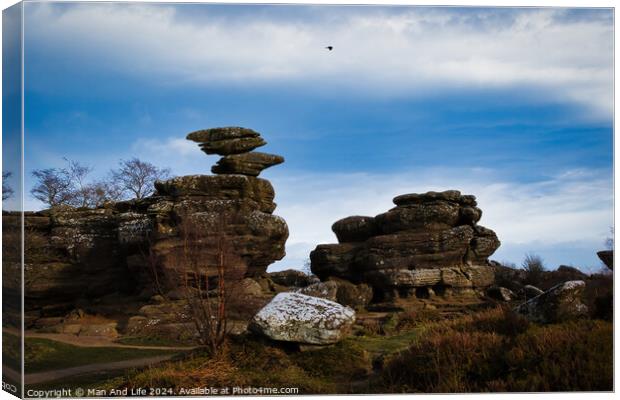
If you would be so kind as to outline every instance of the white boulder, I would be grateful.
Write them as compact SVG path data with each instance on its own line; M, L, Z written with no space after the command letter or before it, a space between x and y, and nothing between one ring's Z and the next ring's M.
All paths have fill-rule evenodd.
M356 319L354 310L350 308L329 300L292 292L285 292L277 295L263 308L255 315L250 325L250 329L263 334L274 340L320 345L326 345L335 343L343 339L349 332Z

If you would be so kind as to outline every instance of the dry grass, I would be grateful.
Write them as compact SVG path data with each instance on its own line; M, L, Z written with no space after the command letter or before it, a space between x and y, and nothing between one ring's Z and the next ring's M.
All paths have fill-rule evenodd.
M248 336L232 339L226 352L219 356L212 357L206 352L197 352L184 360L164 363L159 366L140 371L136 370L127 375L127 380L123 387L157 387L184 388L202 386L226 387L241 386L268 387L298 387L301 394L320 394L341 393L348 383L367 373L370 362L366 353L352 341L346 341L334 346L319 350L304 352L278 345L256 337Z
M382 392L415 392L438 393L540 391L611 390L613 382L612 324L604 321L582 320L544 326L536 326L503 309L499 308L452 320L433 323L409 349L388 362L376 390Z

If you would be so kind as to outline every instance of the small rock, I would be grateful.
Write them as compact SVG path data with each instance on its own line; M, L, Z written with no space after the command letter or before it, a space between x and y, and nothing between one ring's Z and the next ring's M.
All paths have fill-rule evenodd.
M507 302L511 301L516 298L516 294L509 289L502 287L495 286L487 289L487 295L492 298L500 301Z
M251 323L250 328L254 331L261 333L274 340L303 343L307 344L326 345L335 343L343 339L350 331L355 321L355 311L350 308L331 301L296 293L289 292L276 295L273 300L256 314Z
M244 278L240 283L240 288L242 293L244 297L257 297L262 296L263 290L260 284L255 280L251 278Z
M70 321L74 321L82 319L85 315L85 312L81 309L73 309L65 318L65 320Z
M96 336L103 337L114 338L118 337L117 327L117 323L105 323L107 324L102 324L82 325L79 332L79 336Z
M78 324L64 324L58 327L60 333L78 335L82 329L82 325Z
M161 295L157 294L157 295L152 296L150 300L153 303L157 304L161 304L165 302L166 301L164 297Z
M522 289L523 295L528 299L534 298L535 297L544 293L544 291L535 286L531 285L525 285Z
M297 289L296 292L306 295L329 300L334 302L337 301L337 297L339 286L336 282L330 281L325 282L321 282L313 284L303 288Z
M304 287L309 285L312 277L303 272L299 270L293 269L286 270L274 272L268 274L273 283L284 286L291 287Z
M336 282L338 285L336 297L336 301L341 304L355 309L364 308L369 304L373 296L373 291L372 287L364 283L358 284L354 284L348 281L333 277L327 282L331 281Z

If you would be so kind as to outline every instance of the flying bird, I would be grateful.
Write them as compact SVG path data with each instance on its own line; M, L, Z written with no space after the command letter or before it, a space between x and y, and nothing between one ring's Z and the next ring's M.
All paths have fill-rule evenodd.
M330 51L334 50L333 49L333 46L326 46L325 48Z

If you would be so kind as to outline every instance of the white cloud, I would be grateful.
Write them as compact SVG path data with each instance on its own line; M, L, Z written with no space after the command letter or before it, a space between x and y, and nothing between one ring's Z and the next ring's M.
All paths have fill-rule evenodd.
M27 37L35 44L38 40L63 57L69 52L77 53L91 67L101 66L152 79L155 74L160 84L187 83L249 84L258 83L305 83L316 87L316 82L330 83L322 86L368 91L374 95L413 95L446 88L531 87L541 97L557 101L569 101L585 107L595 117L610 118L612 110L613 50L613 24L610 18L566 18L564 9L516 9L500 18L491 9L458 14L450 9L413 8L397 13L387 9L355 8L325 8L323 14L314 8L308 18L270 18L264 12L251 18L205 14L199 18L180 18L176 6L166 5L88 4L76 5L60 10L51 5L28 3L26 26ZM327 52L323 47L328 44L336 46L333 52Z
M585 170L570 171L543 181L530 183L511 182L496 176L492 171L481 169L442 169L434 168L397 174L305 174L278 176L272 179L276 192L277 214L283 217L289 225L290 237L287 243L287 258L271 266L270 271L292 267L300 268L312 249L319 243L335 243L336 239L330 228L336 220L353 215L376 215L393 207L392 198L400 194L433 190L459 189L464 193L476 195L483 214L480 224L495 230L503 244L493 258L519 262L525 251L538 251L553 266L572 263L584 266L597 265L596 251L601 250L613 221L613 195L610 177L599 171Z

